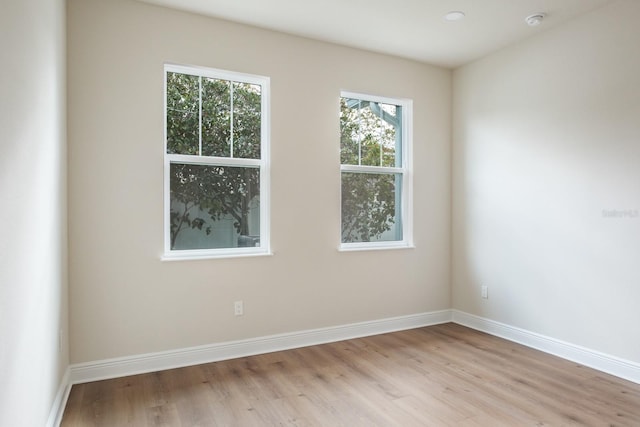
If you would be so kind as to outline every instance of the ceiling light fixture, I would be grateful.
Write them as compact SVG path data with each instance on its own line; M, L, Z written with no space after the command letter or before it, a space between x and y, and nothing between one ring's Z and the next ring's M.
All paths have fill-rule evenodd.
M541 24L546 15L543 13L536 13L525 18L525 22L530 26L537 26Z
M461 11L450 11L444 15L444 20L451 22L462 20L465 16L465 13Z

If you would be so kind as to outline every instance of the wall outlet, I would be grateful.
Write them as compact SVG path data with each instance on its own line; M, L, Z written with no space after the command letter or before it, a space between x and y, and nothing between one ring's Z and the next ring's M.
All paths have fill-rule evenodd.
M234 304L234 312L235 316L242 316L244 313L243 301L235 301Z
M481 297L484 299L488 299L488 286L483 286L485 285L481 286Z

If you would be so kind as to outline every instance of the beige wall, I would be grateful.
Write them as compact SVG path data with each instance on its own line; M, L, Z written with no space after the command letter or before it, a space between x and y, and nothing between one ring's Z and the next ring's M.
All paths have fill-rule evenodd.
M0 205L0 222L2 229L0 240L0 426L42 426L46 424L64 374L68 366L67 325L66 232L65 76L64 0L9 0L2 3L0 17ZM61 331L62 342L57 341Z
M449 308L450 134L451 72L440 68L129 1L71 0L68 5L70 278L71 282L71 360L75 363L432 311ZM272 245L275 255L266 257L170 262L160 261L163 245L163 62L208 66L271 77L272 133ZM337 251L339 240L339 195L338 98L341 89L414 100L415 249L342 253ZM233 317L234 300L245 300L245 316Z
M638 54L640 1L621 0L527 41L454 71L453 240L452 296L454 308L640 363L640 224L640 58ZM489 300L480 299L480 285L489 286ZM616 210L629 217L606 217L602 212Z

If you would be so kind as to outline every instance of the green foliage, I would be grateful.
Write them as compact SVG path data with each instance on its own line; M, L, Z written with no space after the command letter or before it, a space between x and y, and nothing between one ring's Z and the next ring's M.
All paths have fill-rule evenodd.
M173 154L183 154L198 155L199 137L199 77L189 75L174 73L167 73L167 152Z
M198 216L191 218L192 213L206 212L213 221L219 220L224 216L230 216L234 218L234 226L240 235L249 235L247 216L251 200L259 196L259 170L255 168L214 166L185 164L172 164L170 168L171 207L170 214L170 225L171 247L174 248L176 239L181 230L185 227L203 230L205 219ZM211 227L204 227L207 235L211 233Z
M234 83L234 101L233 105L234 109L233 123L234 157L256 159L260 159L261 121L261 102L260 87L258 86L245 83Z
M345 171L342 175L342 242L349 242L360 241L367 242L387 231L390 230L395 218L395 174L350 173Z
M351 165L396 167L396 127L384 120L381 116L396 119L396 106L360 100L341 98L340 104L341 110L340 118L341 140L341 163Z
M388 122L398 123L397 111L399 107L361 100L341 98L340 111L341 164L350 165L395 167L400 158L396 153L397 125ZM370 241L378 238L386 231L390 230L396 220L396 182L400 176L392 173L382 174L342 172L342 242Z
M167 73L167 152L173 154L181 154L256 159L260 159L261 117L261 93L259 85L255 85L177 73ZM202 153L199 152L200 112L202 113Z
M230 82L207 78L202 78L202 155L207 156L231 157L231 86Z
M167 73L167 153L172 154L260 159L261 104L260 86L177 73ZM201 215L205 211L213 222L225 217L233 217L235 230L242 235L248 235L248 212L252 200L259 200L259 168L200 165L183 163L171 163L170 168L170 233L172 250L180 232L186 228L198 229L209 235L212 229Z
M261 87L256 85L170 72L167 75L167 153L184 155L260 159L261 119ZM239 235L249 235L248 220L249 208L253 200L259 200L259 168L220 166L172 162L170 166L170 233L172 250L180 233L184 229L197 229L208 235L212 233L211 222L231 217ZM395 151L400 129L398 125L399 107L373 102L342 98L340 106L340 139L342 164L371 166L394 167L399 165L401 155ZM396 193L400 175L391 173L366 173L344 172L342 176L342 241L346 242L375 240L396 223Z

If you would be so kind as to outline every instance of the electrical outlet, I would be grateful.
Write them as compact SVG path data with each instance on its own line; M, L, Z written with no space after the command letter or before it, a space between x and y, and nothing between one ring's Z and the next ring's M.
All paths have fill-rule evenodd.
M235 301L234 304L234 314L237 316L241 316L244 314L243 301Z
M481 297L484 299L488 299L488 286L483 286L485 285L481 286Z

